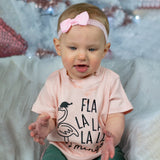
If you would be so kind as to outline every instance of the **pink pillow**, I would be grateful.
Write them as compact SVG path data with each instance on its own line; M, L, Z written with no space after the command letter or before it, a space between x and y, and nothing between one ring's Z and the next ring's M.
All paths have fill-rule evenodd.
M25 53L28 46L27 42L22 38L20 34L18 34L10 27L4 22L2 18L0 18L0 57L6 57L16 55L21 55Z

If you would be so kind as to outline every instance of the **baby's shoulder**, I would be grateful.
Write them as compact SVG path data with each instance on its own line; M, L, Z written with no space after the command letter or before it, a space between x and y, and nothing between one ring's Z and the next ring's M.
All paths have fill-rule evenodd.
M119 79L119 75L117 73L110 69L102 67L103 72L106 77L112 79Z
M61 79L63 73L63 69L58 69L60 70L57 70L51 73L48 77L46 81L48 83L53 83L51 84L56 83Z

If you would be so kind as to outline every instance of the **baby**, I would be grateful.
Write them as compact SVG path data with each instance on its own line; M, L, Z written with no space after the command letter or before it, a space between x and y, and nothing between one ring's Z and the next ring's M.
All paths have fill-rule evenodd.
M118 146L124 130L125 124L124 115L130 112L133 108L128 99L121 84L119 76L109 69L101 67L101 61L107 53L110 47L110 43L108 43L109 26L107 18L103 12L97 7L93 5L85 3L80 3L71 6L65 10L59 18L58 25L58 37L53 40L57 54L61 57L64 67L61 69L54 72L49 76L36 101L31 110L39 114L39 115L36 121L29 125L30 134L34 141L43 145L46 138L50 142L43 156L43 160L94 160L107 160L111 159L116 160L124 160L123 154Z

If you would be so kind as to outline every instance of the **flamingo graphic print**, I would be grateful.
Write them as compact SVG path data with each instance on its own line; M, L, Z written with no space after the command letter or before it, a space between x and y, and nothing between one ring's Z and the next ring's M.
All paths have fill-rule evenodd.
M73 126L69 124L64 122L67 118L68 114L68 109L67 109L69 105L72 105L72 103L64 102L63 101L58 109L58 111L63 112L65 113L58 119L58 123L57 127L58 133L60 136L64 137L64 140L67 144L69 141L69 137L73 136L73 135L77 137L79 137L79 133L77 131Z

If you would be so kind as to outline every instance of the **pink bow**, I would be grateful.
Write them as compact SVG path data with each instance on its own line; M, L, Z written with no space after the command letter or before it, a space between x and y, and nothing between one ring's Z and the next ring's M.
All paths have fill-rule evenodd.
M69 31L70 27L76 25L87 25L89 18L89 16L87 12L85 12L87 11L83 12L78 15L73 19L72 19L69 18L65 20L60 23L60 26L62 33L67 33L65 32Z

